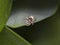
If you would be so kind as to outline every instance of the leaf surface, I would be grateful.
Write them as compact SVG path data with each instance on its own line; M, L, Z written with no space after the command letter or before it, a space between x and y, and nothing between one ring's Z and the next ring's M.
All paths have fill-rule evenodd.
M8 18L10 14L12 4L13 0L0 0L0 32L1 32Z
M24 39L13 31L7 27L3 28L5 29L0 33L0 45L32 45Z
M5 25L8 25L10 27L15 28L23 26L26 26L25 19L26 21L26 17L30 16L34 16L36 20L35 21L34 23L38 22L47 18L53 15L56 11L58 7L58 4L57 6L58 2L59 1L54 0L56 1L49 0L51 1L46 1L44 0L44 3L43 0L38 1L40 0L36 1L32 0L34 1L29 1L29 0L22 2L24 1L16 0L14 4L12 13L9 19L8 20L7 24ZM23 3L23 4L22 5L22 3Z

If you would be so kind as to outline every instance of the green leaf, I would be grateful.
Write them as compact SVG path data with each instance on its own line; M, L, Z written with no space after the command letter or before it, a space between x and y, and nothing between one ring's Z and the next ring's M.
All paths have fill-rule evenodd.
M3 28L5 29L0 33L0 45L32 45L20 36L7 27Z
M8 18L10 14L12 3L13 0L0 0L0 32L1 32Z
M49 0L51 1L46 1L44 0L44 3L43 0L39 0L35 2L34 0L33 1L29 1L29 0L22 2L24 1L16 0L14 4L13 10L11 15L9 19L8 20L7 24L5 25L8 25L10 27L15 28L23 26L27 26L26 25L25 21L26 17L31 16L31 15L35 17L35 19L36 19L34 23L38 22L51 16L55 13L58 8L58 1L54 0L56 1ZM22 3L23 3L23 4L22 5Z

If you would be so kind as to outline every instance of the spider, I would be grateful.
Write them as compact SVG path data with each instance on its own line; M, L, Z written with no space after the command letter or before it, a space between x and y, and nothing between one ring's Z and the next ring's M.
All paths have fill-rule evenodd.
M29 25L33 25L35 21L35 17L33 16L29 16L27 17L26 18L25 24L26 23L29 27Z

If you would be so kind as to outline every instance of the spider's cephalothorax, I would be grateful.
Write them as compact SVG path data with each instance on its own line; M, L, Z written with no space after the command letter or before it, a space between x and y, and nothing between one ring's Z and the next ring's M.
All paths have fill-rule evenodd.
M35 21L35 17L33 16L29 16L27 17L26 18L25 24L26 23L28 25L33 25Z

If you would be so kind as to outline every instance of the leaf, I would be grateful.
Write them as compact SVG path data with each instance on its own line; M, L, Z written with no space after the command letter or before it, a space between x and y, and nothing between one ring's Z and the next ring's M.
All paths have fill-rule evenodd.
M56 11L58 7L58 1L55 0L55 1L50 0L52 1L45 1L43 2L42 0L38 1L34 1L34 0L33 1L29 1L29 0L23 2L23 1L16 0L14 4L13 10L11 15L9 19L8 20L7 24L5 25L8 25L10 27L15 28L19 27L24 26L26 25L25 20L27 16L31 16L31 15L35 17L36 20L35 23L45 19L53 15ZM22 3L23 3L23 4L22 5Z
M32 45L20 36L7 27L3 28L5 29L0 33L0 45Z
M10 14L12 4L13 0L0 0L0 32L1 32L6 23L7 20Z

